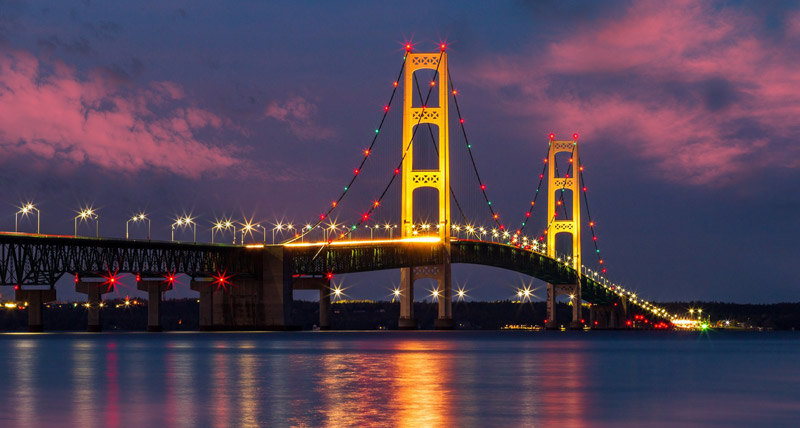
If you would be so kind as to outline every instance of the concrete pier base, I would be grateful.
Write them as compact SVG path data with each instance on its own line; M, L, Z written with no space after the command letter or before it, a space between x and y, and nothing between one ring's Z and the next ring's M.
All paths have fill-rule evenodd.
M52 289L36 290L27 290L19 288L15 290L15 300L20 304L27 304L28 318L28 332L43 332L42 313L42 305L47 302L56 301L56 290Z
M330 317L331 303L331 296L330 279L323 277L304 277L300 278L294 278L292 285L293 290L319 290L319 321L318 326L320 330L329 330L331 327Z
M102 295L112 292L114 289L103 277L102 282L99 278L97 281L88 281L80 280L75 283L75 289L77 293L86 294L88 306L87 309L88 315L87 332L99 332L102 330L101 323L101 313Z
M418 324L416 319L414 318L404 318L400 317L398 321L398 329L403 330L415 330L418 328Z
M451 318L447 319L439 318L434 321L434 328L437 330L453 330L455 327L454 320Z
M199 331L210 331L214 330L214 313L213 309L215 296L219 301L224 297L220 294L224 292L225 284L220 284L215 278L193 278L190 283L190 289L199 292Z
M154 278L150 279L140 279L137 283L137 290L148 292L148 317L147 332L161 332L163 329L161 323L160 309L162 298L162 293L173 289L173 282L162 278Z

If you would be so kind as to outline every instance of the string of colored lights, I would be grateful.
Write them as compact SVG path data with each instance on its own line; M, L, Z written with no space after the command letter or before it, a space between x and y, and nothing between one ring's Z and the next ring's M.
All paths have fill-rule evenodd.
M594 226L594 222L592 218L589 205L587 192L587 188L585 185L583 170L584 168L582 164L579 169L579 178L584 198L584 204L586 208L587 215L592 236L592 240L595 248L598 259L598 264L600 265L602 273L606 275L607 271L605 266L604 261L600 253L597 237Z
M544 175L547 169L548 165L547 157L545 157L543 163L542 170L539 176L539 182L535 192L533 200L528 210L525 214L525 219L521 222L521 226L516 232L517 235L520 235L526 226L529 218L531 217L533 209L540 193L543 182ZM549 148L548 153L549 155Z
M464 222L467 223L467 218L453 190L452 185L449 185L451 195L453 200L456 205L459 212ZM439 156L438 144L437 143L430 123L427 123L427 127L429 131L433 147L436 155ZM414 80L419 98L420 102L424 104L421 88L418 79L416 75L414 75Z
M488 197L486 190L487 187L481 178L477 168L471 145L468 139L465 127L465 121L461 113L457 98L458 92L455 88L449 66L447 70L451 93L453 96L454 103L458 117L460 126L468 152L471 163L477 179L479 183L480 189L484 198L493 220L501 231L506 227L499 222L499 214L495 212L491 201Z
M419 115L417 123L414 127L409 141L405 147L398 165L395 169L393 174L378 199L375 200L367 211L363 213L360 219L357 223L350 227L347 233L343 233L338 236L339 239L349 236L361 225L369 220L372 213L377 209L395 180L400 173L400 169L408 153L417 131L422 120L423 115ZM422 109L425 109L435 85L435 80L438 76L441 60L446 48L445 44L441 44L441 52L434 73L432 80L434 84L430 86L428 93L422 106ZM315 260L323 250L335 240L329 238L325 245L320 246L320 248L311 260ZM411 47L407 45L407 53L411 53Z
M364 155L359 165L354 171L353 176L335 201L331 205L327 211L319 216L319 220L310 228L306 228L299 234L283 242L284 243L290 243L301 239L319 226L339 205L356 180L363 168L373 149L382 129L396 94L405 66L410 51L407 47L406 53L403 58L403 61L396 79L393 83L393 88L388 103L383 107L384 112L378 126L375 130L372 140L368 148L363 151Z

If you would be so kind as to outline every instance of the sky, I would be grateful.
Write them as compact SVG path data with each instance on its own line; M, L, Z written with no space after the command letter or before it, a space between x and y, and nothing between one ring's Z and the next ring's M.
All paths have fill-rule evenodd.
M225 2L35 2L0 0L0 230L14 230L13 215L22 202L33 201L41 211L42 233L73 234L75 211L89 205L98 210L102 236L124 237L126 220L140 211L151 217L153 239L168 240L175 216L190 214L198 219L198 240L210 241L212 221L219 218L302 225L319 217L348 183L380 121L402 62L405 43L413 43L415 52L437 52L440 43L447 43L449 66L477 166L501 223L517 228L534 195L551 131L564 140L577 132L593 221L609 278L655 301L695 300L764 303L800 300L797 258L800 170L800 7L794 2L622 1L496 2ZM401 157L401 98L398 92L366 166L333 217L351 225L380 194ZM471 223L491 225L450 101L453 190ZM511 299L517 286L533 282L538 299L545 295L540 281L489 267L455 266L454 283L468 288L472 300ZM399 281L398 271L338 276L350 298L384 299ZM400 189L396 181L372 218L378 222L398 222ZM528 233L538 235L545 226L544 202L534 210ZM590 235L584 234L584 263L596 267ZM58 285L62 298L73 298L69 283ZM434 198L422 191L417 202L421 207ZM22 231L35 228L30 217L21 223ZM420 148L419 164L433 159ZM191 240L191 233L179 230L177 239ZM91 224L82 224L79 233L91 234ZM147 233L133 225L133 238ZM182 288L175 295L192 295Z

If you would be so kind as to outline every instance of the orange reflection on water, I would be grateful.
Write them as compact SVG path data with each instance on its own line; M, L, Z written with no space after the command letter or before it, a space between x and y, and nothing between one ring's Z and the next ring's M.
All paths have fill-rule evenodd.
M403 340L396 347L396 353L392 360L392 367L388 374L393 379L393 422L395 426L413 428L422 427L457 426L451 392L447 386L452 385L453 369L451 360L453 341L425 341Z
M574 341L570 343L563 342L543 343L543 352L538 354L541 359L541 410L539 423L544 426L574 427L578 428L588 426L583 411L592 404L587 402L586 377L587 351L585 342Z

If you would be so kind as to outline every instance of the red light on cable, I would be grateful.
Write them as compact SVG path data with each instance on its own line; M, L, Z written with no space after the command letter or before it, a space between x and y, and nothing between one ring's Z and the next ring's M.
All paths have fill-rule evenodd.
M411 52L412 47L411 44L406 44L406 46L405 47L407 52Z
M400 169L398 168L394 170L394 174L398 174L400 173Z
M464 123L464 119L462 117L460 120L461 125L462 124Z
M486 188L485 184L481 184L480 188L482 189L480 190L485 190Z
M333 279L334 276L332 272L331 274L330 272L326 274L326 278L329 279Z
M323 214L322 214L319 216L321 221L325 219L327 217Z
M525 216L528 217L532 216L531 215L531 214L530 212L526 212Z
M443 53L446 49L446 45L447 44L444 43L440 44L441 51L443 51Z
M551 141L555 139L555 135L556 134L552 133L550 135L549 133L549 138Z
M578 134L576 133L573 134L573 139L576 140L578 139Z
M389 106L387 105L388 106L384 106L384 111L388 112L389 110Z

